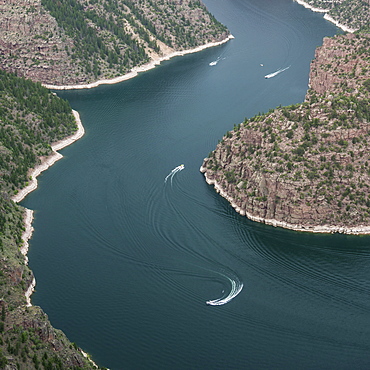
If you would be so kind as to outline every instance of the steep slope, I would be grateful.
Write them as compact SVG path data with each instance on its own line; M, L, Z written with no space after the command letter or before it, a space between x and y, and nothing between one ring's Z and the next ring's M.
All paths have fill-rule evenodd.
M176 50L183 50L226 38L228 34L227 29L216 20L199 0L163 0L159 2L148 0L139 1L125 0L73 0L62 2L51 0L14 0L0 2L0 68L47 84L60 85L86 84L100 79L117 77L126 73L135 67Z
M94 368L77 347L69 342L65 335L52 327L45 313L38 307L28 307L27 297L32 291L35 277L27 265L23 253L24 244L23 239L25 210L13 202L10 198L29 182L29 169L40 163L40 158L50 154L52 143L75 132L77 127L69 104L52 94L40 85L0 70L0 171L1 175L0 186L0 248L1 252L0 265L0 369L37 369L41 367L51 369Z
M310 81L311 86L305 103L274 109L267 114L247 119L228 133L204 161L201 168L209 184L215 184L216 189L231 202L238 212L254 220L298 230L329 232L370 233L370 125L370 34L348 34L325 39L322 47L317 49L316 57L311 66Z
M294 0L317 11L321 11L326 13L325 18L343 26L353 31L361 29L363 30L370 29L370 0L335 0L331 1L325 0Z

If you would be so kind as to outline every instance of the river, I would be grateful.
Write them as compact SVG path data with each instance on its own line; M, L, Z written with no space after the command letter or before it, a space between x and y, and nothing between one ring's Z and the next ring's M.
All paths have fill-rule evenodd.
M370 237L304 234L252 222L236 213L205 181L199 170L203 160L227 131L244 119L277 106L303 102L307 88L310 63L324 36L331 36L340 31L320 14L311 12L291 0L205 0L210 11L230 29L235 38L224 45L162 63L159 67L117 85L103 86L90 90L59 92L80 114L87 133L78 142L62 150L63 158L39 178L39 187L21 203L35 211L34 232L29 251L30 264L38 283L31 301L45 310L54 326L63 330L71 340L90 353L96 362L111 369L277 369L368 368L370 360L369 294ZM289 67L268 80L263 76ZM164 180L181 163L183 168ZM218 306L205 304L222 300Z

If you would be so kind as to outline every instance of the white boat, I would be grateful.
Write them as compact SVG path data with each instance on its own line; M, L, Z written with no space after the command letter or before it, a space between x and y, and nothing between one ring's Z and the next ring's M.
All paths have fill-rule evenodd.
M217 65L217 64L219 60L219 59L216 60L209 63L210 66L213 66Z
M269 74L264 76L265 79L268 79L273 77L286 70L290 68L290 66L287 67L283 69L280 69L275 72Z

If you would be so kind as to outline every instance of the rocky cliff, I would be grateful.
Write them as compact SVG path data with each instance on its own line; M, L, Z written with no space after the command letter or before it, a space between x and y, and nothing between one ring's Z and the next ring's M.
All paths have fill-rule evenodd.
M119 2L106 0L71 0L67 2L57 2L50 0L0 0L0 68L37 81L53 85L66 85L85 84L102 79L113 78L128 72L134 67L177 50L189 49L213 41L218 41L227 37L229 31L210 14L199 0L166 0L159 2L148 0L139 1L125 0Z
M201 170L205 174L207 182L215 185L217 191L231 202L239 213L255 220L294 229L324 232L370 233L370 126L370 67L370 34L348 34L325 39L323 46L317 49L316 57L311 66L310 81L311 89L307 92L306 102L292 106L274 109L265 114L248 119L226 134L215 150L204 161Z
M40 0L5 0L0 2L0 68L9 72L14 72L21 76L25 76L34 80L43 82L52 81L59 81L66 84L75 82L80 70L75 62L74 63L68 51L73 49L74 44L74 40L66 35L63 29L59 27L57 21L45 9L41 4Z
M337 94L343 94L347 96L354 95L358 97L365 97L367 93L367 89L363 87L365 82L369 77L369 49L370 45L368 37L364 34L348 34L344 37L324 38L322 46L317 48L315 54L315 59L312 61L310 71L310 86L312 91L320 95Z

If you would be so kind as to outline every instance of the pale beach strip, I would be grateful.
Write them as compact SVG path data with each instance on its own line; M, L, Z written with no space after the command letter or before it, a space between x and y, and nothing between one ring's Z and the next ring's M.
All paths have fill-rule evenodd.
M339 28L346 32L353 33L357 31L357 29L353 29L341 24L328 14L326 13L323 18L333 23Z
M74 110L72 110L77 126L77 131L72 135L62 140L55 143L51 146L53 153L49 156L42 159L41 164L30 170L29 176L32 178L29 185L22 189L15 195L11 199L17 203L24 199L28 194L37 188L37 177L57 161L63 157L57 150L60 150L73 143L84 135L85 131L80 119L78 112ZM28 264L28 259L27 255L29 246L28 242L32 235L34 229L32 225L33 217L33 211L26 208L24 214L24 224L25 230L22 235L23 244L20 250L25 257L25 263ZM34 290L36 284L35 277L25 293L27 302L27 306L31 306L31 296Z
M33 210L32 210L25 208L24 217L25 230L22 235L23 244L21 248L20 247L20 251L25 257L25 263L28 264L28 259L27 255L29 247L29 245L28 241L31 237L34 230L32 226L33 216Z
M79 112L72 110L74 116L76 121L77 127L77 131L72 135L51 145L53 153L45 158L42 157L41 164L30 170L29 176L31 177L29 184L24 188L20 190L17 194L12 197L12 200L17 203L24 199L28 194L37 188L37 178L42 172L46 170L51 166L57 161L63 157L58 151L73 143L79 139L84 135L85 131L80 119Z
M34 277L30 285L25 293L27 303L26 304L27 307L31 307L32 305L31 300L31 296L34 291L35 285L36 287L36 281Z
M226 199L231 205L240 215L245 216L250 220L262 223L276 227L281 227L286 229L290 229L295 231L299 231L317 233L325 233L329 234L335 233L348 234L359 235L370 234L370 226L362 225L354 227L348 227L332 225L313 225L293 224L273 219L267 219L257 216L253 215L245 210L238 207L233 198L227 194L227 193L220 185L216 180L208 178L205 167L201 166L199 171L204 174L207 184L213 185L216 192Z
M293 0L295 1L299 4L304 6L306 8L311 10L315 12L327 13L329 10L330 9L316 8L302 0Z
M319 8L314 7L302 0L293 0L295 1L299 4L304 6L306 8L311 10L315 12L325 13L324 18L324 19L333 23L339 28L340 28L345 32L353 33L353 32L357 31L357 29L353 29L340 23L337 21L331 16L327 13L331 10L327 9Z
M28 262L28 258L27 255L29 247L29 245L28 241L31 237L34 230L32 226L33 216L33 210L27 209L26 207L24 215L24 220L25 230L22 235L23 244L21 248L20 247L20 252L24 255L25 259L25 263L27 266ZM28 287L25 293L26 301L26 306L28 307L32 306L31 300L31 296L34 291L34 290L36 283L35 277L33 277L33 279L31 283Z
M122 82L130 79L136 77L139 73L147 71L154 68L158 65L163 61L169 60L175 57L198 52L203 50L209 48L221 45L225 43L234 38L234 35L230 35L223 40L217 42L213 42L202 45L195 48L181 51L174 51L165 55L161 57L156 58L147 63L137 67L135 67L127 74L110 79L105 79L99 80L95 82L87 84L73 85L65 85L63 86L47 84L42 85L48 89L57 90L88 89L96 87L103 84L114 84Z

